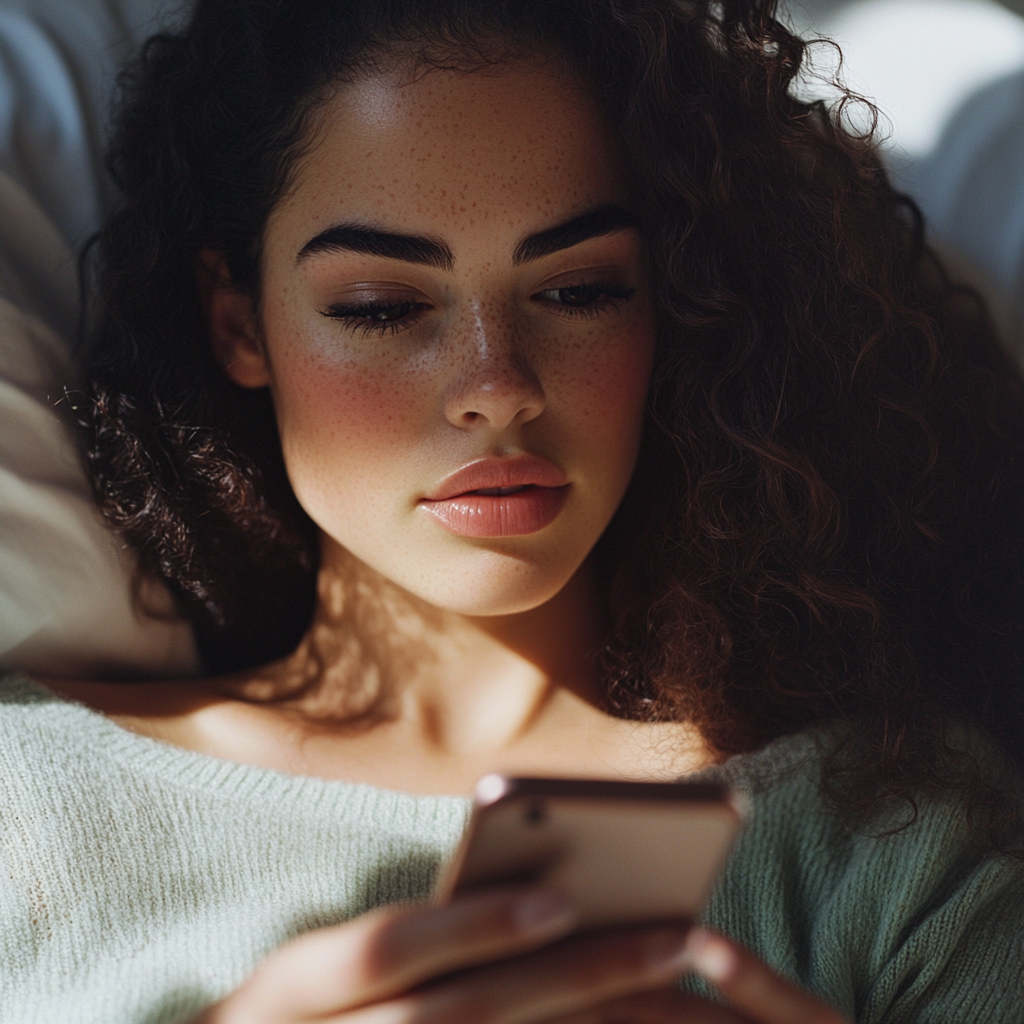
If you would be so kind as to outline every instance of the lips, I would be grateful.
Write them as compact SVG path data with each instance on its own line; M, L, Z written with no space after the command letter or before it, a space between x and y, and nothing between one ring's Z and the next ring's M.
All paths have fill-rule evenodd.
M568 495L569 483L563 471L546 460L533 455L524 455L506 459L488 458L472 463L446 478L418 504L435 517L444 528L457 535L481 538L525 535L537 532L552 522L560 513Z

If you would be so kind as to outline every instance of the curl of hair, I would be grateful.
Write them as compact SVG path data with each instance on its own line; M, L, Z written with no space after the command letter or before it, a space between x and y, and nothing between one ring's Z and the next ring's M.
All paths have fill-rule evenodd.
M660 328L644 441L634 482L599 548L613 626L604 657L610 708L637 719L691 719L720 755L752 750L785 733L841 722L828 760L827 785L836 804L857 817L928 788L961 790L1000 844L1015 836L1011 803L982 784L979 766L953 752L948 735L953 721L978 722L1021 756L1021 663L1022 387L975 296L953 285L924 242L919 214L890 185L870 140L847 132L836 112L794 97L807 46L778 20L770 0L202 0L185 30L153 38L125 77L109 166L123 198L98 238L86 364L92 401L84 426L90 467L101 509L138 552L141 567L168 581L216 670L256 664L292 650L310 620L317 563L316 532L288 488L269 400L231 385L210 354L196 278L200 250L223 251L235 285L258 299L262 230L329 90L399 44L418 47L417 61L468 68L525 49L558 55L596 94L627 159L644 226Z

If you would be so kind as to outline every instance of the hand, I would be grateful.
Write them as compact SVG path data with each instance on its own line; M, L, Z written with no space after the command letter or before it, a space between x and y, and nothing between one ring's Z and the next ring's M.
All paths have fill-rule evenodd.
M685 965L717 987L732 1006L725 1007L674 988L618 999L584 1012L567 1016L551 1024L849 1024L838 1012L778 975L745 949L726 938L695 927L688 937L684 954Z
M619 997L665 987L685 971L686 928L666 925L565 937L575 922L565 898L551 891L506 889L466 898L435 908L387 908L335 927L311 932L286 944L267 957L241 987L192 1024L439 1024L541 1024L609 1002Z

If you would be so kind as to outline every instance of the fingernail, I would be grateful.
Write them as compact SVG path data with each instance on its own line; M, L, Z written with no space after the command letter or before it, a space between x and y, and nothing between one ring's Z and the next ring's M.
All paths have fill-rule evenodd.
M575 915L572 907L564 895L554 890L543 890L530 893L518 900L514 910L514 920L520 931L528 933L537 932L549 932L567 929L574 923Z
M688 966L685 961L686 949L686 935L678 929L665 929L651 934L647 937L644 958L646 966L651 973L658 976L665 975L669 976L683 972Z
M736 970L736 955L725 941L701 928L693 928L687 936L683 956L684 966L700 974L710 982L719 983L727 980Z

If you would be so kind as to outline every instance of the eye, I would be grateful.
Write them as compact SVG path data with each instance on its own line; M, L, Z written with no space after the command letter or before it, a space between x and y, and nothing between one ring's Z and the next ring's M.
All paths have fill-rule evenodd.
M426 303L408 300L400 302L383 301L354 304L335 304L321 311L321 315L340 321L350 328L366 335L380 335L393 334L412 326L423 311L429 308Z
M560 307L562 315L588 317L597 315L610 308L615 308L621 302L628 301L636 292L636 288L603 282L589 282L543 290L532 297Z

